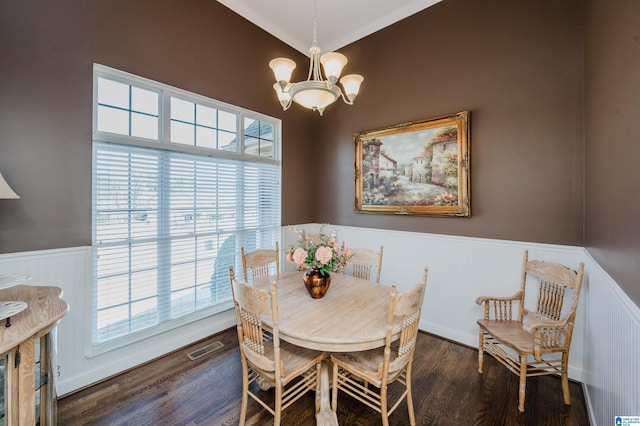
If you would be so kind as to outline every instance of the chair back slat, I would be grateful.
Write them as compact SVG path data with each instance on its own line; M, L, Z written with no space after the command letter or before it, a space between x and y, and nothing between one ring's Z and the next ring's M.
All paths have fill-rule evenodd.
M561 315L566 287L549 282L541 281L539 287L539 291L537 307L537 312L550 319L555 321L560 319Z
M243 246L241 250L242 263L245 282L250 282L248 271L251 270L251 277L253 282L267 278L269 275L273 274L277 275L280 273L279 258L279 246L277 241L275 245L275 250L265 249L260 249L247 253L246 254Z
M379 252L364 248L353 248L350 250L351 254L351 258L349 260L349 265L353 276L359 278L367 280L371 280L371 273L375 267L376 273L376 277L375 282L380 282L380 276L382 264L383 246L381 246Z
M560 320L563 315L564 302L568 291L572 293L572 302L571 306L568 310L569 315L577 309L577 302L581 287L582 277L582 269L577 272L561 264L536 260L531 260L526 262L525 272L527 280L528 286L534 285L534 281L538 281L538 292L535 312L530 312L525 309L525 315L531 318L537 318L548 319L554 321Z
M370 273L372 266L370 265L361 264L357 264L353 263L352 265L353 271L352 269L352 274L354 277L366 280L370 280Z
M261 265L252 267L251 269L253 282L264 279L268 278L269 274L269 264L264 264L266 265Z

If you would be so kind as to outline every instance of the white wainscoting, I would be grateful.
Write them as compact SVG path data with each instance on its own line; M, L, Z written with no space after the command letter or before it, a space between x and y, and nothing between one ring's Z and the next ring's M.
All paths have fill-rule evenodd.
M583 386L590 411L592 425L613 425L615 416L640 416L640 308L634 304L611 277L586 253L590 269L586 310L588 314L586 320L587 335L584 347L583 374Z
M24 273L33 276L30 285L49 285L63 288L63 298L70 306L70 312L60 321L57 332L57 361L59 375L56 379L56 391L61 396L116 374L235 325L235 318L231 310L149 338L128 346L90 357L86 356L90 348L90 328L91 254L91 247L80 247L8 254L0 255L0 273Z
M585 261L585 279L570 356L570 377L583 383L593 425L611 424L614 415L640 415L640 310L582 247L564 246L351 227L336 226L339 239L351 247L366 247L375 249L384 244L384 256L381 281L386 284L396 281L401 290L420 280L423 266L430 268L421 326L424 330L473 347L477 347L477 332L476 319L482 316L482 309L474 303L477 295L507 295L515 293L519 287L523 250L528 249L530 258L558 262L574 268ZM58 328L58 360L60 375L57 379L57 394L63 395L96 382L234 325L235 319L231 310L108 353L88 357L91 275L91 247L79 247L0 255L0 273L24 273L32 275L31 285L54 285L63 288L63 297L71 306L70 312L62 319ZM283 249L296 240L296 234L287 227L283 227L281 245ZM318 224L304 224L297 226L317 233ZM282 259L283 270L293 270L294 266Z
M475 321L483 315L483 309L474 302L479 295L511 295L520 290L523 250L529 250L529 258L558 262L576 270L585 257L583 247L542 244L397 231L327 225L326 230L337 229L338 241L344 241L348 247L363 247L377 250L382 244L384 248L381 282L389 285L395 280L399 290L403 290L420 281L424 266L429 267L429 273L420 329L472 347L478 347L478 328ZM569 377L582 382L582 365L584 314L584 300L581 300L572 343ZM298 237L290 228L284 228L282 248L286 248ZM311 233L317 232L319 224L306 224L295 226ZM282 263L286 270L295 270L286 259Z

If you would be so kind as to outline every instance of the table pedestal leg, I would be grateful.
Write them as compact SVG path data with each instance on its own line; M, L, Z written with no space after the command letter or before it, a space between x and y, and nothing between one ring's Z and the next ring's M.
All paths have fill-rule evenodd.
M328 360L324 360L321 365L320 401L320 408L316 415L316 424L319 426L338 426L338 421L335 413L331 410L330 393L330 383L329 379L330 369L330 363Z

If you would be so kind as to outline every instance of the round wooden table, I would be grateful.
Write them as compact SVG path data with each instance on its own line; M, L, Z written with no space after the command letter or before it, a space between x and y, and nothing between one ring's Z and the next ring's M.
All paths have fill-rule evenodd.
M331 273L331 286L322 299L312 299L305 288L303 281L303 272L290 272L255 283L256 287L268 289L273 281L277 282L279 329L281 339L301 347L328 352L347 352L365 350L385 346L386 320L391 287L339 273ZM320 410L316 415L317 425L338 425L337 419L330 406L329 364L325 362L322 366L321 375L321 399ZM263 316L262 321L268 327L272 327L271 316ZM396 326L399 333L400 322Z

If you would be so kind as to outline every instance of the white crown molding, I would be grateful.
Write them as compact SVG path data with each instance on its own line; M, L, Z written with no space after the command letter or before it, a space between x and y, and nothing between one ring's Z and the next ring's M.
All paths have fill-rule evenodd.
M442 0L417 0L402 2L391 0L320 0L318 5L317 18L317 40L323 52L334 51L431 6ZM272 0L268 2L261 0L217 0L217 1L305 55L309 56L309 48L313 40L313 0Z

